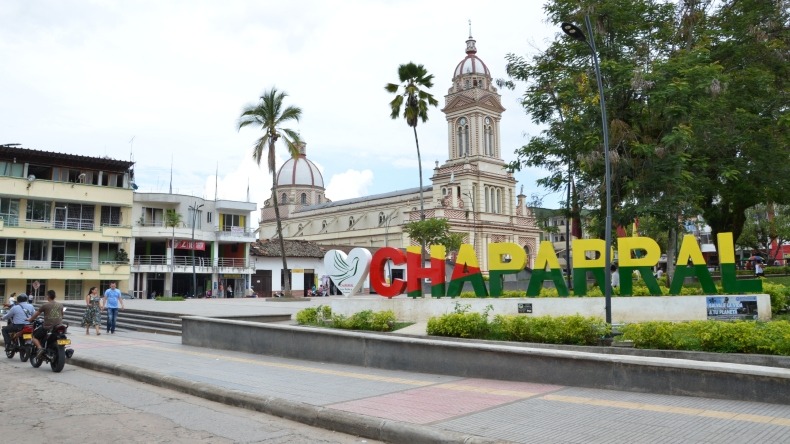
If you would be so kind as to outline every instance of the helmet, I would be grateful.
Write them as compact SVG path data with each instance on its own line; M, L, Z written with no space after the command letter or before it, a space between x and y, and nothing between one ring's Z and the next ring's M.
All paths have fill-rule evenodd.
M23 294L22 294L18 296L17 297L17 303L21 303L29 301L27 295Z

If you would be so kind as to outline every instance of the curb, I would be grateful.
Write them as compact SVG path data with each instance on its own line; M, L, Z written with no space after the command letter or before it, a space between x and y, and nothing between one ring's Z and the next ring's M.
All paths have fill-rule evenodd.
M475 435L461 433L415 424L372 417L268 396L260 396L175 377L133 366L110 363L92 358L73 357L66 363L79 367L123 377L147 384L172 390L232 406L260 412L320 428L356 436L388 442L485 444L492 443L507 443L511 441L491 439Z

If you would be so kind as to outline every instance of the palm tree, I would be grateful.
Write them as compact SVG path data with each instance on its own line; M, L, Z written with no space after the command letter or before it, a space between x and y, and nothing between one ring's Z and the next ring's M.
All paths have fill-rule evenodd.
M165 213L165 227L172 227L171 249L170 282L170 294L165 296L173 296L175 250L175 236L174 232L175 228L182 224L183 216L174 209L167 209Z
M417 65L412 62L398 66L398 73L400 84L389 83L385 87L386 91L397 95L390 103L392 120L401 116L401 107L403 107L403 116L406 120L408 125L413 128L418 157L421 219L425 220L423 192L423 183L421 158L416 128L419 119L424 123L428 120L427 110L429 105L438 106L438 101L429 93L421 88L427 89L432 87L433 75L428 74L423 65ZM399 91L402 85L403 90Z
M251 124L259 127L265 132L256 142L253 148L253 158L259 166L265 150L267 150L267 164L268 170L272 175L272 200L275 212L277 234L279 238L284 278L282 291L286 297L291 297L291 285L288 270L280 215L277 197L277 190L275 160L275 144L281 137L293 158L298 156L298 146L301 142L298 132L282 126L290 121L299 121L302 113L301 108L293 106L284 107L283 101L288 96L274 87L261 95L259 103L246 106L243 110L238 122L238 130Z

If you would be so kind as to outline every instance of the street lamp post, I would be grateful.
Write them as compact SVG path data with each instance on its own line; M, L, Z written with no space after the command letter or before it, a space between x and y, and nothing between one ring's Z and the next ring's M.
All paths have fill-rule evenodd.
M391 215L386 217L385 222L385 247L388 247L388 231L390 223L393 217L397 218L397 214L394 216ZM389 260L387 261L388 273L387 277L388 281L388 285L392 283L392 276L391 261Z
M609 152L608 128L605 99L599 64L589 16L585 16L585 26L590 37L589 41L583 32L575 25L567 22L561 24L563 32L576 40L586 43L591 51L599 92L604 142L605 181L606 195L605 254L604 285L606 323L610 325L612 321L611 304L611 256L612 232L611 178Z
M193 206L189 206L189 208L192 212L192 225L191 244L191 248L192 274L192 293L193 297L197 297L196 275L195 254L195 227L197 219L197 213L204 205L202 204L198 205L196 201Z
M464 192L463 195L469 197L471 205L471 209L473 217L473 231L472 235L473 235L472 241L473 249L477 252L476 245L476 213L474 197L472 193L468 192Z

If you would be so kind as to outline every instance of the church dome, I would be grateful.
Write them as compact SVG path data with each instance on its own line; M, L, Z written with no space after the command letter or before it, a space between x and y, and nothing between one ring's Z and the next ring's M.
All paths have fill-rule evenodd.
M482 75L488 78L491 77L489 69L481 59L476 56L477 49L476 51L475 41L470 34L468 41L466 41L467 45L466 54L468 55L456 66L453 77L454 81L458 76L472 74Z
M282 166L278 172L277 177L277 186L308 186L324 188L324 183L323 178L317 166L306 157L306 145L302 144L299 148L300 153L298 157L288 159Z

